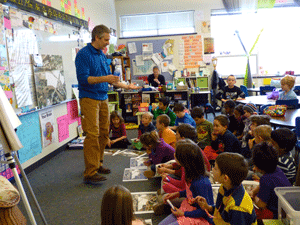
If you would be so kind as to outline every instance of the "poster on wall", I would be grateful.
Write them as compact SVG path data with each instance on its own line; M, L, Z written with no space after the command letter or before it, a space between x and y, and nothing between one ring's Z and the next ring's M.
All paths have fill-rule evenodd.
M210 21L202 21L201 24L201 32L204 33L210 33L211 31Z
M55 132L54 127L54 120L53 111L52 109L48 109L44 111L40 111L39 114L40 123L42 134L42 144L43 148L48 146L55 142L55 137L57 136L57 132Z
M204 38L204 54L213 54L214 52L214 38Z
M41 54L43 65L40 67L34 67L34 73L35 83L36 89L37 101L39 108L41 108L59 103L66 100L66 87L64 74L62 56L60 55L45 55Z

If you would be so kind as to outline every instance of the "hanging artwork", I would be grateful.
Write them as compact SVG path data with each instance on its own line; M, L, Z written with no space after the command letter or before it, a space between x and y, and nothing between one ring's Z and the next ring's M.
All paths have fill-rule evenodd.
M41 55L42 61L42 67L34 67L34 73L36 89L37 101L39 107L42 108L51 105L59 103L66 100L66 87L64 74L63 67L62 56L58 55Z
M42 134L42 146L45 147L55 142L55 138L57 135L57 131L54 130L54 119L53 110L51 109L47 109L47 110L39 112L40 123Z
M204 38L204 54L213 54L214 52L214 38Z

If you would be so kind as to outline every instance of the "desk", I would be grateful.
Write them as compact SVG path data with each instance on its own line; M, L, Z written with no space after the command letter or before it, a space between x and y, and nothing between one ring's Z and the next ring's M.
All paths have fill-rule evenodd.
M259 106L267 104L275 105L276 100L267 99L267 96L265 95L261 95L257 96L252 96L246 97L245 99L239 100L237 100L235 101L243 104L253 103L257 106Z
M211 92L209 91L201 91L197 92L191 92L190 95L191 104L191 108L194 108L195 106L199 106L203 105L202 106L206 104L207 102L208 104L208 97L210 93L211 95Z
M286 112L284 117L271 117L270 123L276 127L277 126L281 126L291 128L295 128L296 124L295 125L295 120L297 116L300 116L300 109L288 109Z
M258 96L251 96L244 98L246 99L241 100L237 100L235 101L243 104L253 103L258 106L264 105L268 104L275 105L276 101L277 100L267 99L267 95L260 95ZM297 97L300 103L300 96L297 96Z

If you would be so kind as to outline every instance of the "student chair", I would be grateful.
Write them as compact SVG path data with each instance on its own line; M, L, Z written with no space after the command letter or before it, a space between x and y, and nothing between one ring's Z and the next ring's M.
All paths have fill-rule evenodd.
M259 109L259 114L262 115L265 113L263 112L266 107L271 106L271 104L264 104L266 105L261 105Z
M248 97L249 96L248 91L246 86L242 85L240 85L240 89L245 93L245 97Z
M294 86L294 89L293 89L295 93L299 96L300 96L300 86Z
M208 113L213 113L214 119L215 117L215 111L213 107L210 103L206 103L202 105L200 105L204 107L204 111L206 115L206 120L208 117Z
M272 92L273 91L275 87L273 86L260 86L260 95L266 95L267 92Z
M299 101L298 99L294 99L292 100L277 100L275 104L278 105L287 105L287 108L290 109L297 109L299 106Z

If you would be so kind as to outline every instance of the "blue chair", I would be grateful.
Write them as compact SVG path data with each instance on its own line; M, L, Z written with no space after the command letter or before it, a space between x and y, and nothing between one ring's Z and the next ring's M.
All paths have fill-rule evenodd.
M275 87L273 86L260 86L260 95L266 95L267 92L272 92Z
M295 93L299 96L300 96L300 86L294 86L294 89L293 89Z
M273 105L271 104L264 104L266 105L261 105L259 109L259 114L261 115L265 114L263 112L266 107L271 106Z
M287 108L290 109L297 109L299 106L299 101L298 99L294 99L292 100L277 100L275 104L278 105L287 105Z
M240 85L240 89L245 93L245 97L248 97L249 96L248 91L246 86L242 85Z

